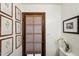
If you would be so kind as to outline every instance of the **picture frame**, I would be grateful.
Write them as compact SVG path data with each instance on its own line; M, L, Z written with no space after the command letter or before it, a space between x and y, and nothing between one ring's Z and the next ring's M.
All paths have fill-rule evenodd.
M0 12L10 17L14 16L13 15L13 3L0 3Z
M0 56L10 56L8 55L12 54L13 50L13 37L10 37L6 38L0 39Z
M5 16L1 15L0 16L0 37L7 36L9 36L13 34L13 20Z
M16 37L15 42L15 47L16 49L20 47L22 44L22 36L20 35L16 35L15 39Z
M70 33L75 34L79 34L79 16L74 16L76 17L73 17L69 19L63 21L63 33Z
M21 11L16 5L15 8L15 19L21 21Z
M21 34L21 22L17 21L15 21L15 33L17 34Z

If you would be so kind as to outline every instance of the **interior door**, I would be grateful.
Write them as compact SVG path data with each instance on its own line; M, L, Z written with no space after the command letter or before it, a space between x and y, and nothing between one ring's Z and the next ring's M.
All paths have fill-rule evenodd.
M41 13L40 14L38 13L26 13L25 16L25 54L28 56L38 56L45 55L45 15Z

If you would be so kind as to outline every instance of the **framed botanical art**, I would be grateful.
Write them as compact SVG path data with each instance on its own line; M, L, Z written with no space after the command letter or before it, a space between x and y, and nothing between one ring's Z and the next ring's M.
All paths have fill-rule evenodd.
M0 12L1 12L11 17L13 16L13 4L11 3L0 3Z
M76 17L73 17L69 19L63 21L63 31L64 33L68 33L79 34L79 16L74 16Z
M15 19L17 20L21 20L21 11L16 5L15 7Z
M17 34L21 34L21 22L17 21L15 21L15 33Z
M22 36L21 35L17 35L15 41L15 45L16 49L19 48L22 44Z
M9 37L9 38L0 39L0 55L3 56L9 56L13 51L13 37Z
M13 20L9 18L2 15L0 15L0 36L6 36L14 34L13 33Z

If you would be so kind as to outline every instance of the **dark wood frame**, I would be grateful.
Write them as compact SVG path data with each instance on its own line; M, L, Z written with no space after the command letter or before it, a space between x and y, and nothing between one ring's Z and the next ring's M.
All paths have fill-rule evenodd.
M19 33L17 33L17 24L18 22L21 26L21 22L19 21L15 21L15 33L17 34L21 34L21 32ZM20 26L20 28L21 28L21 27Z
M79 34L79 16L75 16L75 17L73 17L69 19L63 21L63 33L70 33L75 34ZM64 22L75 19L76 18L77 18L77 32L70 32L64 31Z
M0 37L7 36L9 36L13 34L13 20L5 16L1 15L0 16ZM12 33L5 35L1 35L1 17L4 17L12 21Z
M8 14L1 10L1 2L0 4L0 12L10 17L14 16L13 15L13 3L11 3L12 5L11 10L12 8L11 12L12 10L11 15Z
M21 15L20 13L20 18L19 20L16 16L16 10L17 8L19 12L20 11L21 14L21 10L16 6L15 7L15 19L21 21Z
M8 57L11 53L12 55L13 49L13 37L10 37L6 38L0 39L0 57L1 55L1 44L2 46L1 42L4 40L8 40L6 39L12 38L12 52L7 55ZM4 52L5 52L5 51L4 50Z
M46 43L45 38L46 40L45 33L46 35L45 28L45 12L23 12L22 15L22 36L23 36L22 40L23 38L22 43L23 43L22 46L22 53L23 51L22 55L25 56L27 54L25 53L26 47L26 43L25 45L26 41L26 30L25 21L26 17L25 19L26 15L42 15L43 16L42 25L42 56L45 56L46 54Z
M17 44L17 37L20 36L21 36L21 40L22 40L22 36L20 35L16 35L15 40L15 47L16 49L20 47L22 44L22 42L18 47Z

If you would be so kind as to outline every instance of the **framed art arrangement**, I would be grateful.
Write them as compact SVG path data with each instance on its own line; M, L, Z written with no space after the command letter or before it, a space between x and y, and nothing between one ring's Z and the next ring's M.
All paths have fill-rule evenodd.
M16 5L15 7L15 19L17 20L21 20L21 11Z
M0 39L0 55L3 56L9 56L13 51L13 37L9 37L9 38Z
M13 20L9 18L2 15L0 15L0 38L2 36L6 36L14 34L13 33Z
M13 16L13 4L11 3L0 3L0 12L1 12L11 17Z
M21 35L17 35L16 37L15 44L16 49L19 48L22 44L22 39Z
M68 33L79 34L79 16L74 16L76 17L73 17L69 19L63 21L63 31L64 33Z
M21 22L17 21L15 21L15 33L17 34L21 34Z

